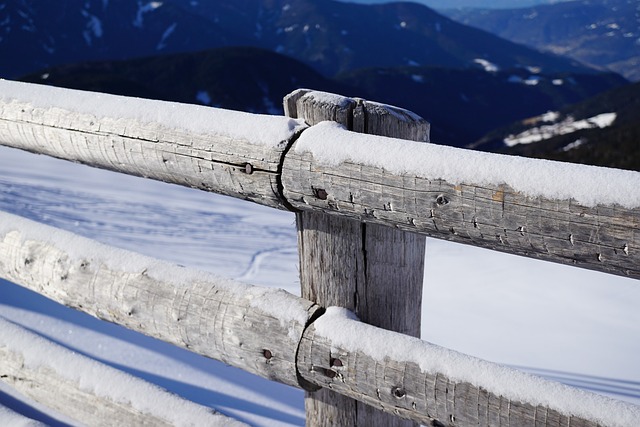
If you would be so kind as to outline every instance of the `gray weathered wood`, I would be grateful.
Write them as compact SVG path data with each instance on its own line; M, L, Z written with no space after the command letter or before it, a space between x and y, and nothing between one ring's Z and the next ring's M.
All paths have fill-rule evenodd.
M565 408L554 409L543 405L534 405L508 398L490 391L484 386L473 385L468 382L452 380L447 374L440 371L430 372L421 369L418 360L404 354L399 358L397 348L416 352L417 342L406 336L394 336L392 345L387 341L370 339L377 334L377 328L363 323L357 330L358 336L350 336L353 346L344 346L329 337L317 333L315 323L306 330L299 350L298 367L303 377L310 382L365 403L373 408L429 426L510 426L514 427L531 426L547 426L590 427L612 425L608 423L599 424L597 420L575 414L567 415ZM630 425L640 425L640 410L633 405L619 402L626 412ZM508 379L515 385L529 374L512 371ZM338 335L351 328L348 324L333 320ZM575 392L572 399L579 402L585 399L584 392L573 389ZM546 381L550 391L555 387L550 381ZM431 345L422 341L424 348ZM543 394L543 388L537 388ZM605 417L616 415L609 413Z
M236 138L231 135L201 133L167 127L162 123L143 123L131 118L104 116L98 108L93 114L75 112L56 107L38 107L26 102L15 101L7 102L0 99L0 144L109 170L186 186L248 200L269 206L284 209L278 190L278 168L281 162L281 156L290 141L273 141L271 145ZM102 94L92 94L87 92L85 96L109 96ZM245 126L256 126L249 121ZM194 108L185 104L185 108Z
M173 426L176 422L166 417L173 415L152 413L146 400L168 403L180 409L193 412L177 417L185 420L192 419L212 425L240 427L247 425L223 415L210 408L203 407L164 390L141 379L129 376L111 367L50 342L46 342L46 357L40 356L41 361L33 362L34 350L31 346L42 349L41 345L45 339L19 327L2 321L0 325L5 328L10 326L12 331L21 335L20 344L0 342L0 376L1 380L26 396L56 412L85 425L118 426ZM92 375L104 375L108 377L86 378L78 374L79 365L90 366ZM129 387L96 387L92 385L118 381L126 383ZM145 392L143 397L134 394ZM27 425L44 425L36 422ZM0 406L0 421L3 413ZM14 425L9 422L2 425Z
M178 267L153 267L153 260L125 251L114 253L96 242L23 219L23 229L14 229L0 236L0 276L48 297L62 304L85 312L97 317L221 361L249 372L290 385L298 386L295 356L300 338L307 321L317 309L316 305L281 290L253 287L223 279L211 278L204 280L196 276L185 283L176 283L179 277L189 274L188 270ZM54 235L66 243L62 245L42 238L30 237L29 230L48 230L45 235ZM282 307L299 317L283 318ZM86 254L74 255L75 247L85 248ZM113 257L122 261L125 265L114 265Z
M367 323L414 336L420 336L421 303L425 240L418 235L382 226L366 224L347 218L330 217L322 213L303 212L296 215L298 234L302 296L325 306L333 305L349 308ZM409 112L390 106L319 92L299 90L284 98L285 111L290 117L303 118L310 126L325 120L338 122L357 132L424 140L428 139L428 123ZM308 426L352 425L371 426L413 425L413 423L385 414L371 407L337 395L328 389L308 393L305 401ZM322 194L315 195L322 199Z
M490 390L497 381L486 373L477 385L453 379L445 372L421 369L422 348L432 345L403 334L389 332L360 322L331 318L332 330L342 336L349 331L346 345L327 334L318 333L317 325L326 320L315 303L287 294L234 283L195 279L188 284L170 283L173 278L190 273L182 268L159 267L146 258L122 251L104 253L104 246L28 221L11 219L9 223L19 223L17 229L8 231L5 224L0 237L0 275L69 306L217 359L264 377L295 386L314 385L360 401L359 410L369 406L388 413L430 425L494 425L595 426L596 422L576 416L561 415L567 411L514 401ZM28 377L21 360L0 344L0 376L18 388L33 389L35 400L44 401L51 390L74 390L73 384L60 384L45 368ZM362 413L329 410L328 403L342 404L334 393L328 395L314 414L331 417L327 421L343 425L360 422ZM72 406L83 399L81 391L65 393L59 407ZM78 257L69 253L69 248L81 248L92 255ZM508 381L518 384L520 376L509 374ZM625 404L620 401L615 410L627 411ZM470 361L473 367L483 368L480 361ZM437 356L433 355L423 361L433 364ZM113 268L114 260L128 265ZM59 240L65 242L55 246L49 240ZM640 423L640 410L636 409L636 419ZM33 233L51 238L34 238Z
M303 295L326 305L340 305L351 309L367 322L412 335L419 333L419 308L424 244L419 234L640 278L638 219L640 210L609 206L587 208L572 201L525 197L504 185L490 187L395 175L382 169L348 162L327 169L307 153L287 152L288 140L274 145L262 146L220 135L202 135L114 118L100 118L56 108L36 108L28 103L0 103L0 143L109 169L222 193L281 208L285 205L299 209L298 222ZM0 236L0 275L62 303L285 384L311 389L310 384L325 387L306 403L313 425L393 425L396 421L326 390L331 389L384 411L430 425L596 425L595 421L567 416L548 408L514 401L467 382L454 380L441 373L423 372L417 362L378 358L366 352L338 345L306 325L319 310L315 304L284 293L272 293L221 281L193 280L184 286L144 268L114 267L107 257L96 256L97 246L91 246L83 256L72 255L69 248L15 229ZM429 125L404 110L360 100L302 90L285 98L285 109L291 117L304 117L311 125L323 120L335 120L356 131L426 140ZM290 319L268 307L272 301L304 314ZM24 363L7 353L0 356L19 367ZM279 195L278 187L284 188L284 197ZM406 293L397 299L397 289Z
M529 197L505 185L483 186L472 183L455 185L442 180L430 180L412 176L395 174L381 168L347 162L328 167L321 164L308 152L299 153L292 149L286 157L282 174L284 194L289 203L296 209L352 218L367 223L380 224L428 236L534 258L640 279L640 208L630 209L619 206L584 207L572 200L559 200L540 197Z
M23 358L18 354L9 351L5 348L0 347L0 368L2 372L2 380L28 397L85 425L118 426L173 426L172 422L150 413L142 412L132 407L128 404L100 396L81 388L80 381L75 381L60 375L54 370L48 367L38 367L34 369L24 364ZM210 422L223 424L222 415L212 412ZM242 423L229 420L228 424L242 426Z
M409 176L398 176L381 169L347 162L337 167L324 167L308 153L301 154L289 149L290 140L262 145L220 134L212 135L168 128L161 123L141 123L135 120L101 115L75 112L56 107L40 108L26 101L0 101L0 144L122 172L229 195L283 209L311 210L349 217L353 219L505 252L636 278L640 278L640 246L638 229L640 209L625 209L619 206L583 207L573 201L526 197L504 185L489 187L469 182L461 185ZM410 123L415 118L405 110L333 95L310 99L309 90L298 90L288 97L285 106L290 116L307 117L311 124L325 119L339 121L354 130L374 129L374 133L389 135L389 123ZM417 126L402 129L403 138L427 140L429 124L422 122ZM281 161L285 152L286 160L280 177ZM320 104L337 103L329 109Z

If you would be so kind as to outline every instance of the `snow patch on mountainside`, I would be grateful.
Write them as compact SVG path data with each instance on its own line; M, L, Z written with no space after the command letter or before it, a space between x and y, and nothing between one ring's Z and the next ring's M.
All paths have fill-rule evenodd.
M86 28L83 32L83 36L87 45L92 46L93 38L101 38L103 35L103 28L101 20L96 16L91 14L85 10L80 11L84 17L87 18Z
M577 139L577 140L573 142L568 144L562 148L563 153L564 152L567 152L579 147L585 143L586 141L582 139Z
M569 116L559 123L555 123L532 128L520 133L516 135L510 135L504 139L504 143L510 147L520 144L528 144L549 139L555 136L569 134L583 129L604 128L612 125L616 118L616 113L604 113L585 119L576 121L573 117ZM558 118L551 120L554 121Z
M140 1L138 1L138 10L135 18L133 22L134 27L143 28L144 22L144 16L145 14L155 10L162 6L164 2L154 1L144 4Z
M164 32L159 42L156 47L156 50L161 50L165 48L167 39L172 35L178 25L175 22L169 26Z
M487 60L479 58L475 58L473 62L479 65L487 72L489 72L494 73L499 71L499 67L495 64Z

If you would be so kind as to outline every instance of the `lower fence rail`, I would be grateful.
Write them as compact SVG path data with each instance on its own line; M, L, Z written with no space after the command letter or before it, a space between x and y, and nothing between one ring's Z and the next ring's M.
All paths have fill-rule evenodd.
M240 427L246 424L223 415L213 410L180 397L157 386L63 347L8 321L0 319L0 379L24 395L73 420L87 425L118 426L150 425L157 426L198 425ZM46 425L34 421L30 424L16 416L5 419L0 406L0 425Z
M66 305L270 379L309 390L328 388L392 414L431 426L503 425L640 426L640 407L556 383L436 346L424 341L362 323L343 309L325 308L282 291L246 285L165 263L126 251L112 248L73 234L5 213L0 216L0 276ZM12 358L2 356L0 363L1 375L9 371Z

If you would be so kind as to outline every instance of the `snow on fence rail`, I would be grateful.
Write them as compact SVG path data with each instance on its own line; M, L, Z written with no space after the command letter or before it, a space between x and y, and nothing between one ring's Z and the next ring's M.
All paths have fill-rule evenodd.
M125 253L7 215L0 218L0 275L62 303L273 380L308 390L307 424L400 425L384 412L429 425L640 425L639 407L562 386L434 346L407 335L418 334L425 244L421 234L640 279L638 216L640 209L640 173L507 157L428 144L428 123L404 109L302 89L284 98L287 117L272 117L200 107L0 81L0 144L112 170L242 198L276 208L296 211L299 239L302 298L198 274ZM357 312L362 322L335 315L332 304ZM336 398L330 390L357 400Z
M224 194L283 209L319 211L453 241L640 279L640 234L636 232L640 218L640 174L636 172L499 155L383 137L357 135L330 124L310 127L300 119L259 115L188 105L82 92L0 80L0 144L98 167ZM290 111L332 108L333 119L352 120L358 103L355 99L303 91L289 97ZM409 114L404 110L374 105L388 115ZM306 122L316 125L318 121L310 114ZM427 137L417 131L414 140Z
M505 425L630 426L640 422L640 407L556 383L452 351L415 338L362 323L346 310L335 307L324 309L308 300L294 296L282 290L246 285L108 246L74 234L6 213L0 213L0 275L67 306L279 382L311 390L321 386L360 400L386 412L429 425ZM82 393L65 400L64 404L76 404L66 412L87 422L96 416L94 404L110 405L103 412L112 417L129 401L136 418L145 402L136 402L134 396L170 399L158 391L114 394L104 380L91 381L90 375L103 374L94 366L80 367L70 375L61 366L68 355L42 350L26 332L13 325L1 324L0 347L2 376L25 393L52 404L57 401L61 413L60 390L69 391L83 373L90 376L82 381ZM181 424L185 419L171 420L170 414L151 414L147 415ZM217 414L205 414L199 406L195 412L201 417L221 417ZM139 419L126 417L126 412L118 421ZM98 395L92 403L85 395ZM129 387L145 387L134 382Z

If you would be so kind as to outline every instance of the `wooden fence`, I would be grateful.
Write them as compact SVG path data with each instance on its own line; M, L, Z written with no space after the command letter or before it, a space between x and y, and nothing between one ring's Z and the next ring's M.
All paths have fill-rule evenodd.
M269 117L215 109L0 81L0 144L102 168L224 194L295 212L299 239L302 297L200 275L102 245L6 215L0 216L0 276L69 306L270 379L307 390L307 425L401 425L419 423L434 426L497 425L640 426L640 408L558 384L450 351L419 340L425 235L634 278L640 278L640 173L513 158L427 144L430 125L414 114L395 107L308 90L298 90L285 98L286 117ZM27 393L38 388L38 398L52 405L59 394L50 381L27 379L22 364L7 364L8 356L0 360L0 377ZM85 422L110 412L83 413L78 403L72 413ZM19 358L20 351L0 342L0 350ZM357 321L333 306L344 307L357 315Z

